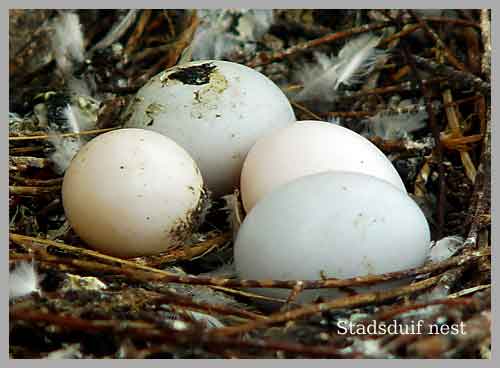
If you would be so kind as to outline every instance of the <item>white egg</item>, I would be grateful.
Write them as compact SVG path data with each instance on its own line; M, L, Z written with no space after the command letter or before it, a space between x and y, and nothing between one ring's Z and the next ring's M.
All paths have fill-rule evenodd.
M83 147L74 158L65 174L62 189L63 206L68 220L75 232L91 247L104 253L124 257L129 257L154 254L167 250L171 246L183 244L196 222L203 200L203 180L197 165L185 150L170 139L158 133L141 129L120 129L103 134L93 139Z
M171 138L187 150L199 165L207 187L217 196L231 193L238 186L242 163L248 151L260 136L295 122L295 117L292 107L283 92L269 79L259 72L240 64L224 61L208 61L191 62L168 69L154 77L140 89L128 110L125 126L145 128L159 132Z
M430 232L425 217L414 201L405 193L396 187L376 177L358 173L336 171L305 176L284 185L264 197L245 218L239 230L234 248L234 255L236 271L241 279L314 280L322 279L322 274L329 278L345 278L403 270L419 266L425 262L429 250ZM336 289L318 289L301 292L299 301L311 301L318 296L330 297L340 295ZM254 289L253 291L266 295L286 299L291 290L275 289Z
M279 186L302 176L333 170L358 172L375 176L387 181L406 193L405 187L398 173L392 164L378 148L364 137L348 129L330 123L317 121L300 121L294 124L271 133L259 139L249 152L244 162L241 177L241 194L244 207L247 212L266 194Z

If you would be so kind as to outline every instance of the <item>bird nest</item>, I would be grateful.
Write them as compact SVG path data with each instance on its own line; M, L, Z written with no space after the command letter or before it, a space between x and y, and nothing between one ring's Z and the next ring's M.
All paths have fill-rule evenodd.
M490 14L488 10L415 11L411 10L288 10L260 11L231 9L206 11L158 10L120 10L94 11L10 10L10 75L9 198L10 222L10 357L17 358L487 358L491 355L490 190L491 185ZM191 239L189 255L182 246L156 256L120 259L91 250L73 232L64 215L60 192L65 166L82 142L120 126L120 116L135 92L156 73L192 58L226 59L250 66L271 78L288 95L299 120L328 120L352 129L374 142L393 162L410 193L426 215L435 241L428 262L417 269L345 279L293 280L239 280L231 267L233 234L244 217L238 194L215 200L198 232ZM349 63L359 50L347 45L362 35L368 35L378 49L368 66L351 81L329 80L329 69L338 62ZM341 297L300 304L295 300L304 289L336 288L344 292ZM274 309L262 307L267 299L254 290L277 287L291 291L287 300L273 300ZM378 292L355 292L352 288L403 279L411 282ZM68 104L76 109L85 128L73 129L61 113Z

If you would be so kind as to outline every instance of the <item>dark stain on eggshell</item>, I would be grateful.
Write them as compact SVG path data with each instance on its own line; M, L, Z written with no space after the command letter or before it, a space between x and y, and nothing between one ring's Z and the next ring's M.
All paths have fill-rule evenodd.
M154 124L154 120L156 116L157 115L163 111L164 111L165 107L162 105L158 103L151 103L146 107L145 111L146 119L147 119L146 126L151 126Z
M127 125L134 114L138 106L143 102L144 98L142 97L135 96L130 102L127 108L121 113L120 117L120 121L124 122L125 126L127 126Z
M196 207L188 211L185 217L181 219L178 219L169 232L169 236L171 240L171 246L184 246L187 240L189 239L193 232L197 230L203 219L202 218L203 211L209 198L208 193L203 187Z
M211 63L207 63L199 65L193 66L185 68L179 68L179 70L172 73L168 75L168 79L173 80L177 80L185 84L194 85L201 85L206 84L210 82L210 76L212 72L216 69L216 66Z

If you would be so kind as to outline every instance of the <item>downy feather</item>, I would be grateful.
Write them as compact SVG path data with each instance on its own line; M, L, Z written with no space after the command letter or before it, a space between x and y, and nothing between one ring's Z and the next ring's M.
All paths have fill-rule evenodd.
M329 56L323 53L315 53L314 56L316 60L314 63L305 64L298 74L297 79L303 83L303 89L292 98L298 101L316 99L327 102L331 102L335 100L337 96L337 91L340 85L350 85L358 82L371 71L373 67L376 63L386 52L375 48L380 41L381 37L370 34L364 34L353 39L344 45L337 56Z
M28 295L34 292L39 292L39 282L40 280L33 263L22 261L16 265L16 267L9 273L9 299L15 299L23 296Z
M61 12L54 25L54 33L52 39L52 46L55 60L59 69L66 75L70 75L74 68L74 63L81 63L84 59L84 39L78 15L65 11Z
M49 157L53 164L55 170L59 175L65 172L73 158L79 150L83 143L79 136L71 137L63 137L60 132L53 127L49 127L48 134L49 136L48 140L53 146L55 150ZM80 126L72 106L68 104L64 111L64 113L70 133L80 133Z
M235 38L228 34L227 30L231 23L231 19L226 16L227 10L199 10L198 13L201 19L201 21L196 31L190 46L192 49L191 53L193 60L213 59L218 59L230 52L235 48L236 44Z
M408 138L410 133L423 128L426 126L426 121L428 116L426 111L421 110L416 112L405 112L401 113L385 112L380 112L368 119L368 135L381 137L387 140L403 138Z
M273 15L272 10L234 9L219 9L217 10L197 10L201 20L190 46L193 60L212 59L220 59L225 57L235 51L245 43L253 43L265 33L271 25L273 20ZM232 31L233 25L236 32ZM238 19L238 23L235 25L236 19Z
M362 34L356 38L352 39L343 46L338 55L338 62L336 66L338 77L334 88L337 89L341 84L350 85L359 82L360 78L367 75L372 69L379 57L385 54L385 51L376 49L381 37L371 34Z
M302 90L292 97L295 101L301 101L315 99L319 99L327 101L333 101L336 96L334 86L338 78L336 67L336 58L328 56L322 53L315 53L314 56L317 62L305 64L297 76L303 86Z

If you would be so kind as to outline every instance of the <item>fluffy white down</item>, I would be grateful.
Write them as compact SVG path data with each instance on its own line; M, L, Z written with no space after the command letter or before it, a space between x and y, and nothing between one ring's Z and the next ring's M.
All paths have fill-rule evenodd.
M40 279L35 269L35 265L32 261L31 263L22 261L23 262L18 263L14 269L10 272L9 277L9 298L14 299L28 295L34 292L40 292L39 283Z

